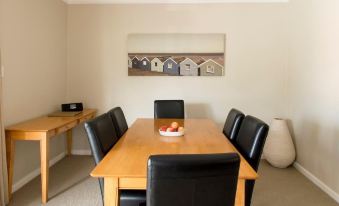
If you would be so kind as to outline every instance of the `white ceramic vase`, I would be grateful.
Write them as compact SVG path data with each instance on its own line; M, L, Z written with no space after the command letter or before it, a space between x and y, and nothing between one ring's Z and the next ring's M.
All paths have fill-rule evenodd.
M265 158L272 166L280 168L286 168L294 162L296 155L295 149L287 124L286 120L278 118L275 118L271 123L264 149L263 153Z

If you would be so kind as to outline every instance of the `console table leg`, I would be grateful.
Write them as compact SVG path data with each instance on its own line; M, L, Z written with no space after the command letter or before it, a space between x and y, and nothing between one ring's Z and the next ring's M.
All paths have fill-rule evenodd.
M6 149L7 163L8 181L8 195L9 201L12 197L12 191L13 173L14 162L15 146L15 140L12 139L9 134L6 134Z
M71 129L67 131L67 154L69 157L72 153L72 129Z
M48 192L49 174L49 138L47 137L45 137L40 140L40 144L41 162L41 174L42 192L42 203L47 203L48 199Z

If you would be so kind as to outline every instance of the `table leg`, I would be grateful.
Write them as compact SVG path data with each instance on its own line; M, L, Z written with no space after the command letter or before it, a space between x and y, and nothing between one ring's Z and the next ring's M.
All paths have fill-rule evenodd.
M15 146L15 140L12 139L9 135L10 134L6 134L6 151L7 163L8 181L8 195L9 201L12 197L12 191L13 173L14 162Z
M104 178L104 206L118 206L119 204L119 188L118 179L116 178Z
M72 129L71 129L67 131L67 155L70 156L72 152Z
M245 179L238 179L237 191L236 193L235 206L244 206L245 204Z
M41 168L41 174L42 192L42 203L47 203L48 199L48 192L49 174L49 138L47 137L43 137L40 141Z

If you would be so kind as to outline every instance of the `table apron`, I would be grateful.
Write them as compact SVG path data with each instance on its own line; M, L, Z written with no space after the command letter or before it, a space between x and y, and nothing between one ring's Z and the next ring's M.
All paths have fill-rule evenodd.
M119 178L119 189L146 189L147 179L145 178Z
M21 140L36 141L41 140L41 139L46 137L47 136L46 132L31 132L11 131L6 131L6 136L12 139L13 140Z
M104 198L105 196L105 206L118 206L119 204L119 190L122 189L135 189L146 190L147 181L146 178L123 178L105 177L104 179L105 183L104 194L105 192ZM238 182L236 196L235 202L235 206L244 206L245 204L245 179L240 179L239 177Z
M147 179L145 178L134 178L120 177L122 178L118 178L118 181L119 189L141 189L145 190L147 187ZM245 180L239 178L238 181Z

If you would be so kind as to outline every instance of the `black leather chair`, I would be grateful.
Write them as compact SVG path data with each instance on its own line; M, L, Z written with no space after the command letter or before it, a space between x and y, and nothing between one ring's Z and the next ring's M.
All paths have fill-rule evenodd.
M233 143L235 143L235 140L237 136L242 122L245 116L242 112L234 108L229 111L223 130L224 135Z
M85 129L87 133L91 149L96 165L99 163L110 150L118 140L117 133L112 120L109 114L105 113L97 117L96 118L85 123ZM139 204L146 201L146 195L145 191L137 190L122 190L120 194L120 206L139 206ZM104 197L104 182L102 178L99 178L100 189L101 191L102 197Z
M116 107L112 109L107 113L109 113L113 121L113 123L117 132L117 134L119 138L124 135L124 134L128 129L128 125L123 112L121 108L120 107Z
M252 116L247 115L244 119L241 125L236 141L237 147L239 151L252 167L257 172L260 161L261 156L266 139L269 128L267 124L260 120ZM254 187L255 181L251 180L247 180L245 184L245 206L251 206L251 200Z
M147 206L230 206L234 206L238 177L240 159L238 154L233 153L227 154L210 154L188 155L159 155L151 156L148 161L147 196Z
M178 119L183 119L185 118L184 105L184 101L182 100L155 100L154 103L154 117L155 119L162 118L171 119L169 118Z

